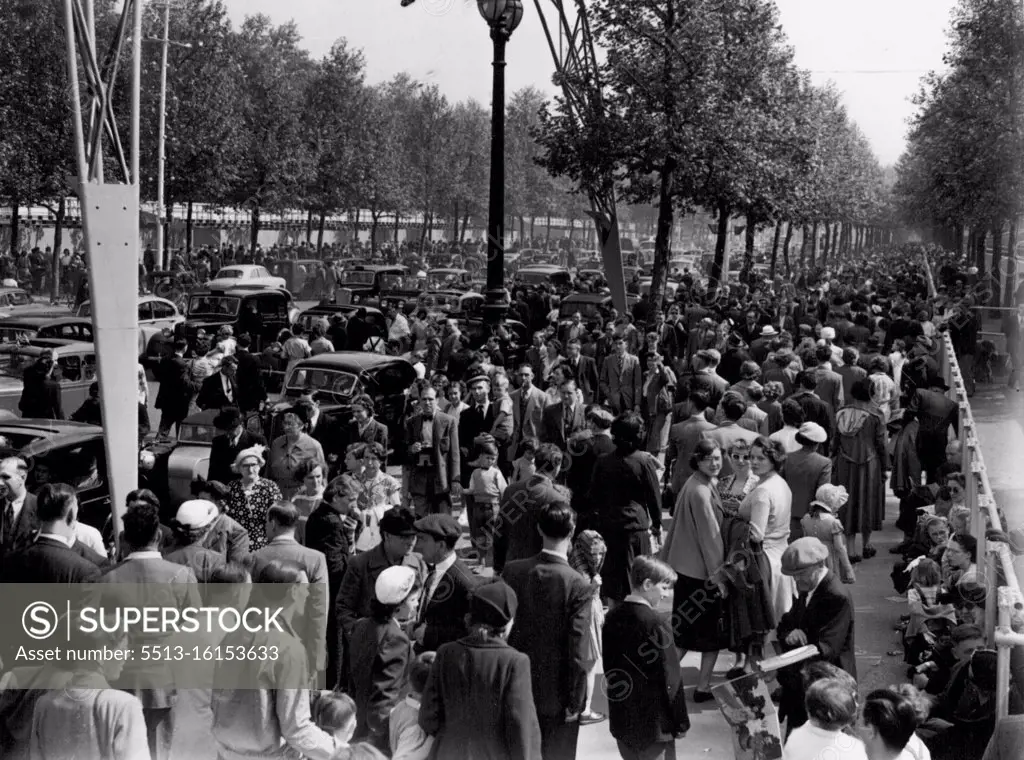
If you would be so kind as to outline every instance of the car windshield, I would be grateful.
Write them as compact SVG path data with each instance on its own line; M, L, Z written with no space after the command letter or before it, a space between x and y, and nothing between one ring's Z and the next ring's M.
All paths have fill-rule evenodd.
M432 290L450 290L454 289L465 290L466 286L460 274L452 273L442 273L428 273L427 284L428 288Z
M216 428L211 425L191 424L181 424L178 436L178 443L189 444L212 445L213 440L217 433Z
M234 268L223 268L217 272L215 279L240 279L245 277L245 270Z
M7 349L9 350L0 350L0 377L7 378L23 379L25 369L30 366L35 362L35 355L20 351Z
M577 312L581 314L583 320L588 321L602 318L600 306L598 303L570 303L562 303L559 310L559 319L571 319L573 315Z
M380 288L385 291L392 290L416 290L420 289L420 281L413 275L406 275L391 273L386 274L382 274L380 278Z
M365 271L360 270L356 271L351 271L344 274L342 286L370 286L374 284L374 273L370 271Z
M549 276L546 272L530 271L524 271L520 270L519 277L523 282L530 284L542 284L548 282Z
M437 294L422 295L417 306L430 310L450 311L457 307L459 298L456 296Z
M25 343L34 339L38 335L38 330L16 327L0 326L0 342L5 344L14 343Z
M188 316L193 317L201 315L208 316L235 316L239 313L240 299L236 297L211 296L194 296L189 300Z
M316 390L319 397L333 397L341 399L350 398L357 394L360 384L357 376L344 371L320 368L296 368L289 376L286 382L286 390L291 391Z

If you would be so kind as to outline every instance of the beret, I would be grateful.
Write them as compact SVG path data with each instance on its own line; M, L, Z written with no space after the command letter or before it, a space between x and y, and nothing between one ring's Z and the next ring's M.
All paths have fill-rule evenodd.
M446 514L431 514L416 521L414 525L417 532L425 534L442 541L457 541L461 536L462 531L456 519Z
M379 603L386 605L395 605L400 604L409 596L416 582L417 574L413 568L403 565L396 565L387 568L380 573L375 582L375 595Z
M379 522L379 528L381 533L395 536L407 537L416 535L415 519L414 515L410 510L399 507L394 507L385 511Z
M798 434L807 439L815 443L824 443L827 439L827 433L821 426L813 422L804 422L798 430Z
M179 507L176 514L176 522L184 527L193 528L204 528L214 520L218 513L217 506L208 500L196 499L183 502Z
M486 583L476 588L470 599L470 610L473 621L497 628L506 626L515 616L518 604L515 592L500 579L490 583Z
M836 333L834 328L826 326L821 329L820 335L822 339L829 340L834 340L836 336Z
M782 556L781 570L784 575L793 575L802 571L824 564L827 560L829 555L828 549L819 539L812 537L804 537L794 541L787 547Z

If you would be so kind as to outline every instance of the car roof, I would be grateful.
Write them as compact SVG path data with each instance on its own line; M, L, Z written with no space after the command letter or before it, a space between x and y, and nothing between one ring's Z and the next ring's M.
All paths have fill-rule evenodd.
M91 324L90 318L69 316L70 317L26 316L22 317L11 318L0 321L0 327L29 328L40 328L55 325L59 325L73 323L86 323Z
M355 268L356 271L371 271L376 273L383 272L397 272L406 273L408 268L400 265L358 264Z
M258 288L226 287L224 288L207 288L191 291L188 297L213 295L216 296L226 296L242 298L258 294L266 294L270 293L283 296L290 300L292 295L286 291L279 288Z
M398 364L406 364L412 366L407 360L397 357L370 352L348 351L340 351L321 354L299 361L294 367L332 369L360 373Z
M435 268L429 269L427 273L428 275L440 273L465 274L468 274L468 270L463 268L445 267Z
M301 312L299 316L322 314L327 315L339 313L347 315L362 309L367 313L384 314L378 308L366 306L359 304L329 304L319 304Z
M575 293L567 296L561 300L561 304L572 303L602 303L611 301L611 296L607 294L593 293Z
M35 419L0 419L0 435L7 433L38 434L38 438L20 450L22 456L43 456L58 446L73 445L103 438L103 429L95 425L65 420Z
M0 352L7 353L19 352L31 356L38 356L45 350L57 349L58 358L69 353L86 353L95 352L94 344L85 342L60 339L36 339L27 344L17 344L13 343L0 345Z
M520 273L530 272L541 273L557 273L561 272L568 273L568 270L564 267L553 265L542 265L531 265L525 266L519 269Z

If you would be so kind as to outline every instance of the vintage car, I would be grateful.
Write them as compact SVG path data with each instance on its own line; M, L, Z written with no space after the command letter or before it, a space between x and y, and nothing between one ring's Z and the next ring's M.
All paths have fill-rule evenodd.
M287 284L285 278L272 275L264 265L230 265L220 269L215 276L206 286L211 289L244 288L264 288L287 289Z
M545 265L531 265L519 268L515 275L515 281L528 287L534 287L543 285L558 288L571 286L571 275L567 269L561 266Z
M41 316L46 315L57 316L61 315L62 310L49 303L48 299L42 298L36 300L25 289L14 287L0 287L0 319L27 316ZM62 313L66 316L66 310Z
M2 454L16 454L31 463L27 484L29 492L34 492L47 483L68 483L78 491L78 520L102 531L110 515L110 496L102 427L69 421L32 419L0 419L0 435L9 446Z
M296 300L313 300L320 296L315 287L317 274L322 262L315 259L301 259L297 260L284 259L280 260L269 260L264 263L272 276L283 278L285 282L285 288L291 292Z
M424 280L416 276L416 271L411 272L403 267L401 272L383 272L379 278L379 294L376 299L364 299L363 303L375 305L382 310L389 308L394 308L406 314L411 313L418 297L424 288Z
M187 417L178 427L176 439L156 439L140 453L140 476L145 479L146 486L155 492L164 507L174 510L184 501L191 498L191 485L193 481L207 478L209 472L210 456L213 439L219 433L213 423L220 410L212 409L195 413ZM246 420L246 424L253 432L263 432L260 416L253 414Z
M415 305L415 310L425 309L430 317L437 318L481 317L483 312L484 295L474 291L470 292L446 291L432 291L421 294Z
M289 327L298 315L290 293L283 289L206 289L194 292L189 299L188 310L184 324L185 337L192 345L200 329L214 336L222 325L231 325L235 336L247 333L253 338L252 352L258 352L274 341L281 330Z
M386 275L406 276L408 272L405 267L392 265L358 264L345 270L338 284L339 291L335 299L340 303L366 304L374 306L378 306L378 300L383 289L382 278Z
M582 322L589 330L602 329L604 324L611 318L612 300L611 295L598 293L574 293L561 300L559 307L558 320L558 330L559 338L564 341L574 314L578 312L582 318Z
M679 284L671 279L667 279L665 283L665 297L672 301L675 297L675 294L678 288ZM642 277L640 281L640 295L649 295L652 282L652 278L646 277Z
M175 326L185 321L184 316L174 301L154 295L143 295L138 298L139 354L147 354L154 337L162 333L165 328L173 330ZM91 301L84 301L76 311L76 317L91 320L92 314Z
M90 319L74 317L43 317L20 317L0 321L0 343L27 343L37 339L57 339L84 342L93 342L93 327Z
M457 291L461 292L469 289L472 278L471 274L467 269L445 268L438 268L427 271L426 286L427 291Z
M97 363L95 349L92 343L87 343L53 339L37 339L27 344L12 343L0 345L0 408L17 413L24 384L24 373L39 357L44 350L51 349L56 353L57 360L53 377L60 383L62 408L68 417L79 408L88 395L88 388L97 376Z
M337 304L324 302L301 312L293 324L301 324L305 330L309 331L317 323L326 318L328 322L335 314L341 314L348 319L358 315L367 325L370 329L370 334L386 342L388 330L384 314L378 309L364 306Z
M404 416L406 411L408 390L416 380L416 371L409 361L400 357L365 352L344 351L324 354L297 362L287 373L282 394L276 403L267 406L268 412L263 424L266 437L270 441L282 434L280 425L282 412L293 405L304 394L312 390L322 414L346 424L351 418L351 402L356 396L366 393L374 399L376 419L386 425L389 431L389 448L401 455L405 448L400 444L404 437ZM328 456L332 454L343 456L343 452L324 452Z

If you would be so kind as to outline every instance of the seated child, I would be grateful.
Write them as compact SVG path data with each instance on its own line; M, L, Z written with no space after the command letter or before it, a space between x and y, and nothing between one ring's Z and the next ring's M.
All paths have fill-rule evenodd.
M953 629L948 642L939 640L931 658L915 668L916 673L913 679L913 685L931 695L936 696L942 694L948 685L955 667L960 663L969 661L975 651L985 647L985 639L980 627L973 625L959 625Z
M409 673L409 694L391 710L389 721L389 741L392 757L404 760L426 760L430 756L434 738L426 734L419 724L419 714L422 695L435 658L435 652L424 652L413 661Z
M934 647L937 635L944 629L951 630L956 624L956 614L953 605L948 603L939 603L938 598L941 591L941 570L938 563L926 557L919 557L912 562L910 568L910 587L908 591L908 602L910 617L904 636L904 643L906 662L911 665L921 664ZM945 624L931 624L930 621L945 621Z

